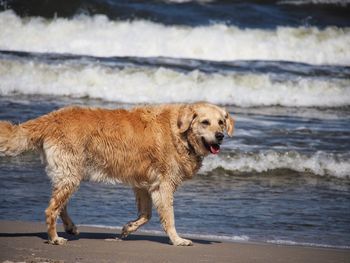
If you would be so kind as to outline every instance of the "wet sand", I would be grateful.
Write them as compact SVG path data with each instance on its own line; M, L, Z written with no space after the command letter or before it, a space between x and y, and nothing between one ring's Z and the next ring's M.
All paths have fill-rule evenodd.
M0 221L0 262L8 261L17 262L270 262L303 262L308 263L339 262L350 262L350 250L280 245L257 243L235 243L213 240L191 239L195 242L193 247L176 247L169 244L167 236L158 236L140 232L131 235L125 240L116 242L114 229L89 227L79 227L80 234L77 238L64 233L61 224L58 228L59 235L70 240L65 246L56 246L47 244L46 226L42 223L11 221Z

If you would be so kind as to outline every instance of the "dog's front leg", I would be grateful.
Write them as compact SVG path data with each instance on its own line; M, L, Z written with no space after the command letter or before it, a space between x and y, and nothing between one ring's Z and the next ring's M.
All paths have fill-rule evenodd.
M173 198L174 188L169 184L161 184L157 190L153 190L151 193L152 200L158 212L162 226L169 237L172 244L178 246L189 246L193 245L191 240L184 239L179 236L176 231L175 226L174 214L173 203Z

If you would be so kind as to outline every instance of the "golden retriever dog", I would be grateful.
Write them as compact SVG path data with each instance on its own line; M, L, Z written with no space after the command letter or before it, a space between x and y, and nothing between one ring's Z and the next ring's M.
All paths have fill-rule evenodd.
M178 246L187 246L192 245L191 241L180 237L177 233L175 227L173 205L173 193L184 180L192 178L199 169L205 156L218 153L226 131L229 136L233 135L234 121L228 112L216 105L204 103L166 105L138 107L130 110L120 109L113 110L97 108L67 107L18 125L14 125L4 121L0 122L0 155L14 156L29 150L39 150L53 186L52 195L45 213L48 231L49 243L57 245L65 244L67 240L58 236L56 229L56 220L60 215L66 232L77 236L79 232L67 212L67 202L83 180L112 183L119 182L132 186L135 194L139 217L123 226L121 237L126 237L151 219L152 203L158 211L161 223L172 244Z

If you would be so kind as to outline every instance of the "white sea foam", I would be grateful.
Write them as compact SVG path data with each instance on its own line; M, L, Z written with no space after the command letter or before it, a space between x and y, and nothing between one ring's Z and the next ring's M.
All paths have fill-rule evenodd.
M350 105L350 79L332 79L302 78L281 80L267 74L221 74L217 73L209 74L203 73L196 70L188 73L162 68L129 68L119 69L99 66L95 64L83 65L65 63L61 64L48 64L31 61L19 61L2 59L0 63L0 94L9 95L18 93L31 95L31 94L54 95L77 97L87 97L109 101L115 101L127 103L157 103L190 102L203 100L221 104L244 106L265 106L269 105L334 107Z
M325 29L318 29L314 27L301 27L297 28L279 27L275 30L249 29L241 29L237 27L220 24L196 27L172 26L167 26L148 21L110 21L106 16L98 15L92 17L82 16L70 20L61 18L53 20L46 20L39 18L20 18L11 11L0 12L0 49L36 52L49 52L82 54L100 56L123 56L154 57L158 56L192 58L210 60L276 60L304 62L314 64L335 64L350 65L350 28L343 28L329 27Z
M350 178L350 165L349 156L342 154L333 154L321 152L317 152L310 156L305 155L295 152L290 152L280 153L273 151L266 151L268 152L252 153L240 153L234 156L228 156L214 157L210 156L204 160L203 166L200 172L202 173L206 173L220 167L231 171L240 173L245 172L256 172L260 173L278 169L288 169L304 173L310 173L321 176L331 176L339 178Z
M316 247L331 248L348 249L350 249L350 246L336 246L332 245L315 243L305 242L299 242L288 240L280 240L276 239L278 240L267 240L267 243L269 243L281 245L298 246L307 246Z
M232 236L220 235L200 234L186 233L180 233L183 237L195 239L213 240L217 240L229 242L244 242L259 241L257 240L251 240L250 236L244 235L234 235ZM349 249L350 246L336 246L332 245L315 243L305 242L298 242L290 240L274 239L272 240L261 240L258 242L263 242L281 245L300 246L322 247L327 248L334 248ZM79 224L78 227L82 226L83 227L89 227L109 229L116 231L121 231L123 227L119 226L96 225L94 224ZM154 230L144 230L144 229L139 232L142 233L159 236L165 236L164 231Z

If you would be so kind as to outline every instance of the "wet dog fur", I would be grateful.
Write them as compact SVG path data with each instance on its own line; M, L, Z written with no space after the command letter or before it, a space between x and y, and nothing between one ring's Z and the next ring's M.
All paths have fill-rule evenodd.
M120 109L113 110L97 108L67 107L15 126L7 121L0 121L0 155L14 156L29 150L38 150L41 154L47 173L51 180L53 188L51 200L45 212L48 231L49 243L59 245L65 244L67 240L57 235L56 224L57 216L61 217L66 232L75 235L79 234L77 228L69 216L67 210L68 200L77 189L82 180L112 183L121 182L132 186L135 194L139 218L124 225L121 237L125 237L149 221L153 204L158 212L161 223L172 244L179 246L193 245L191 241L180 237L177 233L175 227L173 205L173 195L176 189L184 180L192 178L199 169L205 156L218 153L226 130L229 136L233 135L234 121L228 112L217 106L207 103L195 103L139 107L130 110Z

